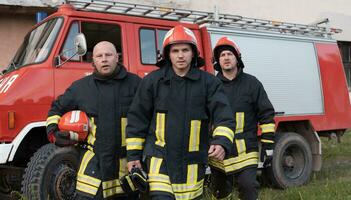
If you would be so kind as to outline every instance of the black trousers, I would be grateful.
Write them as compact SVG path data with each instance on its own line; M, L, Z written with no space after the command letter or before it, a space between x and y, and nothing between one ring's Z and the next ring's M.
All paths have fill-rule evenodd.
M229 196L233 190L234 184L238 186L239 198L242 200L254 200L258 199L258 194L259 184L257 180L257 167L252 167L243 170L235 174L231 175L227 175L218 170L211 168L211 181L210 186L213 196L220 199Z
M118 197L113 197L104 199L103 196L102 191L102 187L100 186L95 197L90 197L85 195L85 194L77 192L78 193L76 198L74 199L77 200L139 200L139 193L135 192L135 193L124 196Z

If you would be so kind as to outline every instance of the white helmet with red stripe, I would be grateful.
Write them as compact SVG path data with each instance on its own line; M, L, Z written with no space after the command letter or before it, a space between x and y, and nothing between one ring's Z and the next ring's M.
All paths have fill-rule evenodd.
M78 110L74 110L66 113L60 118L58 125L60 131L65 132L69 132L71 140L80 142L85 141L89 132L90 124L89 119L86 113L82 111Z

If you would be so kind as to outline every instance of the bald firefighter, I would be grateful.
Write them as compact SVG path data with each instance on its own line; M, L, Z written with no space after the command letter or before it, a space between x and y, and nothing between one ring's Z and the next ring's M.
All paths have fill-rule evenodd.
M118 55L115 47L111 42L103 41L97 44L93 50L93 62L94 70L93 74L76 81L60 96L54 101L48 115L47 124L47 131L50 141L59 146L67 146L75 143L68 132L63 132L59 130L57 125L62 115L67 112L73 110L85 111L91 122L89 134L85 142L85 148L81 148L81 156L80 165L77 176L76 188L78 195L78 199L133 199L134 197L126 195L122 190L119 180L120 177L128 173L127 168L126 153L125 130L127 123L127 113L138 85L140 81L139 77L126 71L125 67L118 63Z
M156 64L161 68L146 76L142 81L131 106L128 116L127 137L127 148L128 168L141 167L142 160L146 165L151 199L165 200L170 199L202 199L205 168L209 156L215 159L222 160L227 152L231 150L234 135L233 130L235 126L235 122L230 110L230 107L219 80L212 75L199 69L203 65L203 61L199 56L195 34L189 29L180 25L171 29L165 36L163 43L163 59ZM214 129L211 140L209 134L209 122L212 122Z
M260 140L262 145L261 154L261 159L266 167L269 165L273 155L275 123L274 122L274 110L272 105L261 82L255 77L243 72L244 65L239 48L232 40L227 37L221 37L218 41L213 51L215 62L214 69L219 72L216 76L222 81L225 92L229 100L233 113L232 115L236 118L235 142L234 142L237 154L231 155L222 162L212 161L210 162L213 168L211 169L212 185L213 195L218 199L229 199L233 188L233 180L237 182L239 193L239 198L243 200L254 200L258 199L258 192L259 184L256 178L259 156L258 149L259 139L257 135L257 126L259 125L262 133ZM225 175L230 173L235 175Z

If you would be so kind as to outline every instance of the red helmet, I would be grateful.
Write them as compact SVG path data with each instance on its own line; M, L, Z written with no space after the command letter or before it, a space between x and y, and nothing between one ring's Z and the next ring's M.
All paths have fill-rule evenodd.
M170 45L174 44L178 44L183 43L189 44L192 46L193 52L196 56L197 58L198 54L197 41L195 36L193 32L189 29L181 25L177 25L166 33L166 34L163 41L163 58L166 59L168 58L169 48L170 50Z
M219 61L220 53L224 50L231 50L234 54L236 57L238 61L238 67L244 68L244 65L241 58L241 52L238 46L234 41L229 38L225 36L223 37L221 37L217 42L213 50L214 61L217 63L214 66L217 71L220 71Z
M80 142L85 140L89 132L90 122L89 124L89 119L86 113L82 111L78 110L74 110L66 113L60 118L58 125L60 131L66 131L70 133L70 138L71 140Z

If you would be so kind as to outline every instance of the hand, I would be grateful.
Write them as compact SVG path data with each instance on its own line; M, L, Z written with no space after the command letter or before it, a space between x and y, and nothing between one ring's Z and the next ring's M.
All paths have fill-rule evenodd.
M221 161L223 160L225 156L225 152L224 148L220 145L210 145L209 152L208 150L209 157L211 157Z
M50 142L60 147L63 147L73 145L77 143L77 141L74 141L70 139L70 133L68 132L55 131L50 133L49 132L48 138Z
M262 143L261 156L261 161L263 161L263 165L264 167L268 167L271 166L272 161L274 152L274 143Z
M133 161L129 161L127 164L128 170L130 173L133 167L138 167L136 168L142 169L141 163L140 160L137 160Z

